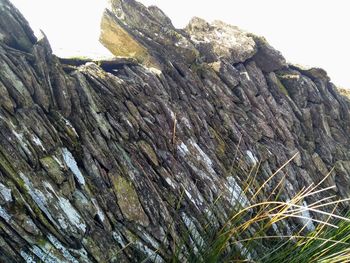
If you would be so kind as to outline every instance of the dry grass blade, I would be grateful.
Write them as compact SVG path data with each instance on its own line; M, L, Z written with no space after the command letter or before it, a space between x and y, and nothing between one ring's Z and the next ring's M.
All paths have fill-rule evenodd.
M253 201L256 197L260 192L273 177L275 176L286 166L300 153L298 152L296 153L286 162L271 175L261 186L256 192L253 196L252 199Z

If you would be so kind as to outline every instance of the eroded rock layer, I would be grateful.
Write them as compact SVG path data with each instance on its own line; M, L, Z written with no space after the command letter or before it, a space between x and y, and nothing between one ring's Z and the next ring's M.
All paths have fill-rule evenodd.
M277 184L283 179L284 189L278 198L285 201L291 198L304 187L320 181L334 168L322 187L335 185L334 194L341 198L349 197L350 165L350 104L348 99L340 95L323 70L302 68L285 64L285 59L263 39L221 22L208 23L195 17L184 30L175 29L168 18L157 8L144 6L132 0L115 0L103 18L101 41L117 56L129 56L102 62L60 60L53 55L45 37L37 41L25 20L7 0L0 0L0 249L0 261L7 262L137 262L148 257L150 262L164 262L170 257L186 229L194 239L200 237L206 223L221 225L237 203L248 205L253 191L243 192L246 177L254 166L259 165L256 183L261 185L275 171L297 153L296 157L275 177L266 185L263 194L270 195ZM280 231L292 231L298 219L280 227ZM321 193L305 200L305 204L324 197ZM213 210L213 203L219 198L219 209Z

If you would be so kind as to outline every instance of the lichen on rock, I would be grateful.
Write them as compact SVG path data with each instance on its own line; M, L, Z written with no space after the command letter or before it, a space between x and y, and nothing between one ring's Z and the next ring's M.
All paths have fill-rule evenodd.
M112 0L102 19L101 41L117 56L108 60L78 59L61 59L53 55L47 37L35 40L23 16L6 0L0 0L0 251L0 262L138 262L147 259L151 262L166 262L178 249L177 245L182 244L181 255L188 255L205 241L207 226L220 229L235 207L244 207L269 197L285 203L307 186L320 182L325 174L331 173L321 187L331 187L336 198L347 198L349 194L350 170L350 100L339 93L324 70L287 64L283 56L263 39L218 21L212 23L196 18L184 29L176 29L162 11L155 7L146 7L133 0ZM322 191L300 202L305 220L290 220L271 225L271 233L293 235L292 230L303 224L311 231L316 225L311 225L310 219L319 219L316 213L307 213L308 207L327 196ZM248 255L259 261L260 251ZM337 210L348 209L348 203L341 203ZM245 245L239 242L238 248L244 255ZM279 194L274 190L279 185L283 185ZM255 190L262 186L262 190L255 196ZM277 171L276 178L268 179Z
M112 179L113 181L114 189L117 199L118 204L122 212L126 219L144 226L147 226L149 223L147 216L143 210L138 198L139 198L137 193L132 184L121 176L117 176L117 177Z
M237 27L225 23L220 21L215 21L210 24L202 19L195 17L190 21L185 30L190 36L191 40L199 51L202 58L208 63L224 59L233 64L245 61L253 56L256 52L256 45L253 39L245 32Z
M149 64L151 58L145 47L140 43L126 30L116 21L108 11L105 11L105 15L102 17L101 26L101 33L100 40L115 56L124 57L128 57L135 58L138 62L142 63Z

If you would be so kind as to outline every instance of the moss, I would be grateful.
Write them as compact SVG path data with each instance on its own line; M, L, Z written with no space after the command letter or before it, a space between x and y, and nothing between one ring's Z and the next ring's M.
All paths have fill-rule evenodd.
M25 199L30 206L33 211L32 216L40 221L48 230L50 232L57 237L61 236L56 230L50 223L43 214L40 208L33 202L31 200L28 195L27 195Z
M153 165L158 166L159 166L159 164L157 156L152 147L145 141L140 141L139 140L138 145L140 148L142 153L151 161Z
M52 225L51 225L42 213L42 212L38 206L33 202L28 192L28 189L23 180L19 177L17 172L14 170L12 166L2 152L3 150L0 144L0 170L10 178L11 178L21 192L24 196L24 198L26 201L30 206L32 210L32 216L39 219L43 225L45 225L51 233L53 233L57 236L59 235Z
M66 133L72 141L74 145L80 144L79 143L79 142L76 134L72 127L65 125L67 126L63 126L65 127L65 131Z
M276 79L277 83L276 83L280 91L287 96L290 96L286 88L282 83L278 77Z
M118 204L123 214L128 220L133 221L145 226L149 224L149 221L141 205L136 191L133 186L131 182L124 178L120 176L110 178L112 179L115 192L117 199Z
M43 238L41 238L37 240L36 243L39 247L45 247L46 243L47 245L47 240Z
M25 184L25 183L22 179L18 178L17 182L16 180L17 185L21 191L26 193L28 192L26 187Z
M61 167L60 166L57 162L52 156L47 156L45 157L40 159L40 162L48 174L57 184L61 184L65 179L64 173L61 171Z
M15 180L16 174L12 167L7 160L5 156L1 154L1 150L0 153L0 170L9 177Z
M3 153L3 150L0 144L0 171L2 172L15 183L18 188L25 193L27 192L24 181L19 177L17 173L13 168L12 166Z

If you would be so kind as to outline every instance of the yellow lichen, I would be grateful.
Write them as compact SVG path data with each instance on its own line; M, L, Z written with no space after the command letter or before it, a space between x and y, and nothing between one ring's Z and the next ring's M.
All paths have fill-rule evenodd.
M280 91L286 95L287 96L289 96L289 94L286 88L279 79L280 78L276 78L276 82L278 83L276 83Z
M348 98L349 100L350 98L350 89L342 88L339 87L337 88L340 94Z
M134 58L140 63L146 66L151 66L155 68L159 68L153 57L149 54L148 50L120 25L110 17L105 15L102 19L101 24L101 29L100 42L114 55L118 57L127 57Z
M158 166L159 166L159 164L157 156L152 147L145 141L140 141L139 143L138 141L138 146L139 146L143 154L151 161L153 165Z
M117 201L120 208L122 212L124 217L128 220L136 222L146 227L149 223L149 220L143 209L141 205L136 191L134 187L131 182L119 175L111 177L114 187L115 193L117 197Z
M55 159L51 156L47 156L43 158L42 158L39 160L41 164L47 172L48 174L56 183L61 184L65 179L65 177L62 171L60 166Z

